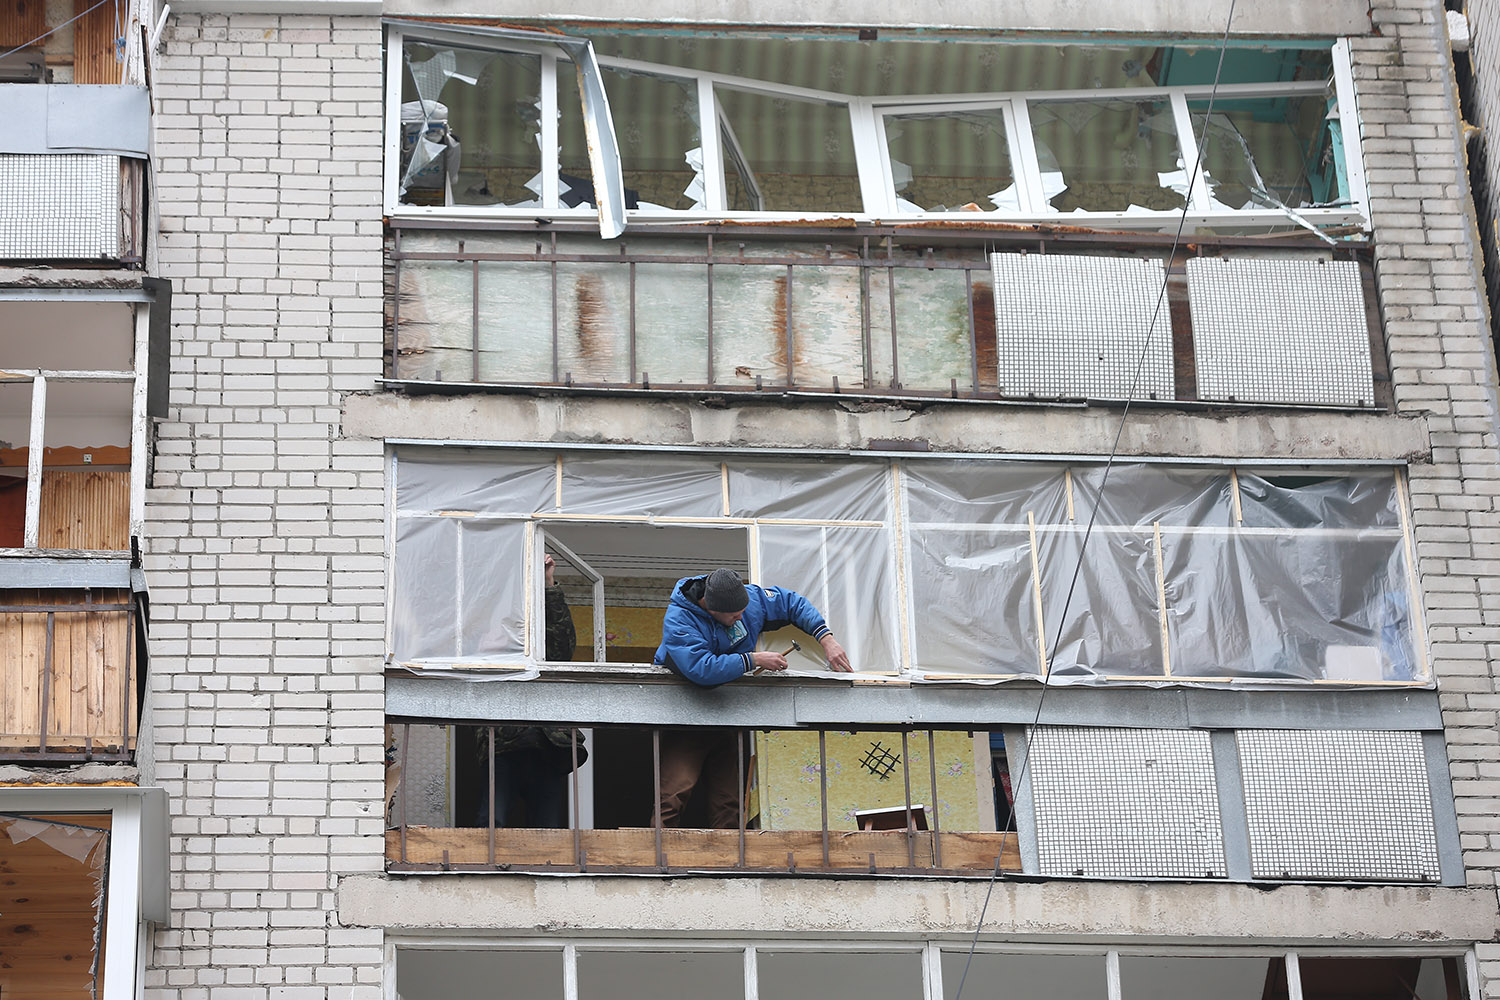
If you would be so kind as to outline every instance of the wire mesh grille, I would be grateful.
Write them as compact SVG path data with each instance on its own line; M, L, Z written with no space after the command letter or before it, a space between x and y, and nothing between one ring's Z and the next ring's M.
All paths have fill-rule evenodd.
M1165 277L1162 261L1082 255L996 253L991 255L995 302L999 391L1005 394L1110 399L1140 398L1173 399L1175 394L1172 342L1167 309L1156 309Z
M51 259L116 257L120 251L119 189L120 185L120 156L73 154L40 155L0 154L0 257L15 259Z
M1248 822L1253 877L1274 879L1331 878L1431 881L1439 880L1437 847L1424 750L1419 733L1354 731L1240 731L1237 735Z
M1369 337L1359 267L1355 262L1314 259L1192 258L1186 265L1200 399L1247 402L1371 406L1374 394Z
M1045 875L1115 877L1224 877L1226 866L1216 780L1209 735L1204 731L1041 727L1030 731L1029 769L1035 806L1040 872Z

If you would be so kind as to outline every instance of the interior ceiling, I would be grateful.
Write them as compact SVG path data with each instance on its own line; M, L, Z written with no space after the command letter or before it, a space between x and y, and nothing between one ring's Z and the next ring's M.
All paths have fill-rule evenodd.
M6 370L130 370L133 366L134 306L128 302L36 301L0 301L0 352Z
M96 994L94 946L103 911L99 893L106 862L109 816L44 816L45 824L10 816L0 816L0 996L45 1000L91 1000ZM30 835L44 825L40 835Z

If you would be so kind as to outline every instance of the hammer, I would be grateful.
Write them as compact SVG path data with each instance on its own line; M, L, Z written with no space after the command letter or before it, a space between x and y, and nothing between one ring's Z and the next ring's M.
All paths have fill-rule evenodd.
M789 656L792 652L801 650L800 642L793 639L789 648L780 654L784 657ZM765 668L758 668L751 672L752 676L763 672Z

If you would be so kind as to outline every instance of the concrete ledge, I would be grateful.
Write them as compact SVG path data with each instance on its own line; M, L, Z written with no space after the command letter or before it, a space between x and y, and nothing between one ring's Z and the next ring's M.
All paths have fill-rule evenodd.
M880 450L896 442L941 452L1052 456L1052 460L1106 456L1120 426L1120 408L926 403L901 404L779 398L705 402L678 398L571 397L509 393L409 396L391 391L347 396L341 430L349 437L554 444L628 444L685 448L848 450ZM1135 408L1128 416L1118 453L1124 457L1173 455L1185 459L1270 459L1290 462L1357 461L1400 464L1425 461L1431 452L1425 419L1392 415L1284 411L1214 412Z
M966 936L973 933L986 893L986 880L750 878L475 875L404 876L356 875L343 878L337 891L340 924L417 931L487 930L513 938L564 934L669 937L789 937L815 933L821 937L856 939ZM985 915L983 940L1219 944L1456 945L1495 939L1500 930L1495 890L1413 887L1344 888L1295 885L1267 888L1225 884L1156 884L1056 881L1043 883L998 882Z

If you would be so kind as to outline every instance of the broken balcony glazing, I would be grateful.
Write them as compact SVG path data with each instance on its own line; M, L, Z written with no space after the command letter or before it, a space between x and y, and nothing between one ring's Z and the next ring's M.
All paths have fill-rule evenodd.
M1345 186L1336 115L1329 117L1330 95L1215 99L1211 115L1207 100L1188 101L1194 132L1200 137L1204 177L1214 209L1249 210L1271 207L1302 208L1338 201Z
M1169 101L1141 99L1137 100L1096 100L1030 101L1027 105L1041 173L1042 197L1050 211L1060 213L1095 212L1128 213L1179 211L1185 206L1186 195L1162 179L1184 168Z
M848 106L779 94L720 87L715 88L723 137L733 169L726 167L725 181L731 192L727 207L732 211L839 213L859 212L863 204ZM737 184L731 184L731 175L736 175Z
M1022 206L1010 153L1008 116L1003 108L884 115L882 119L889 155L892 185L897 207L904 212L1021 211Z
M825 613L861 673L899 677L1035 677L1094 684L1123 679L1166 681L1233 678L1261 682L1425 683L1428 675L1406 556L1410 539L1399 513L1399 478L1389 470L1288 477L1227 468L1118 464L1064 466L985 460L827 460L676 456L668 464L606 453L501 453L506 468L476 489L477 458L453 467L418 448L398 453L393 659L422 665L535 664L523 651L540 649L537 561L554 535L580 563L603 568L605 630L630 637L622 662L645 662L659 642L660 610L676 579L723 565L748 566L757 582L798 590ZM829 676L814 643L790 659L794 675ZM764 648L785 649L798 633L765 635ZM574 589L570 606L593 606L599 592Z

